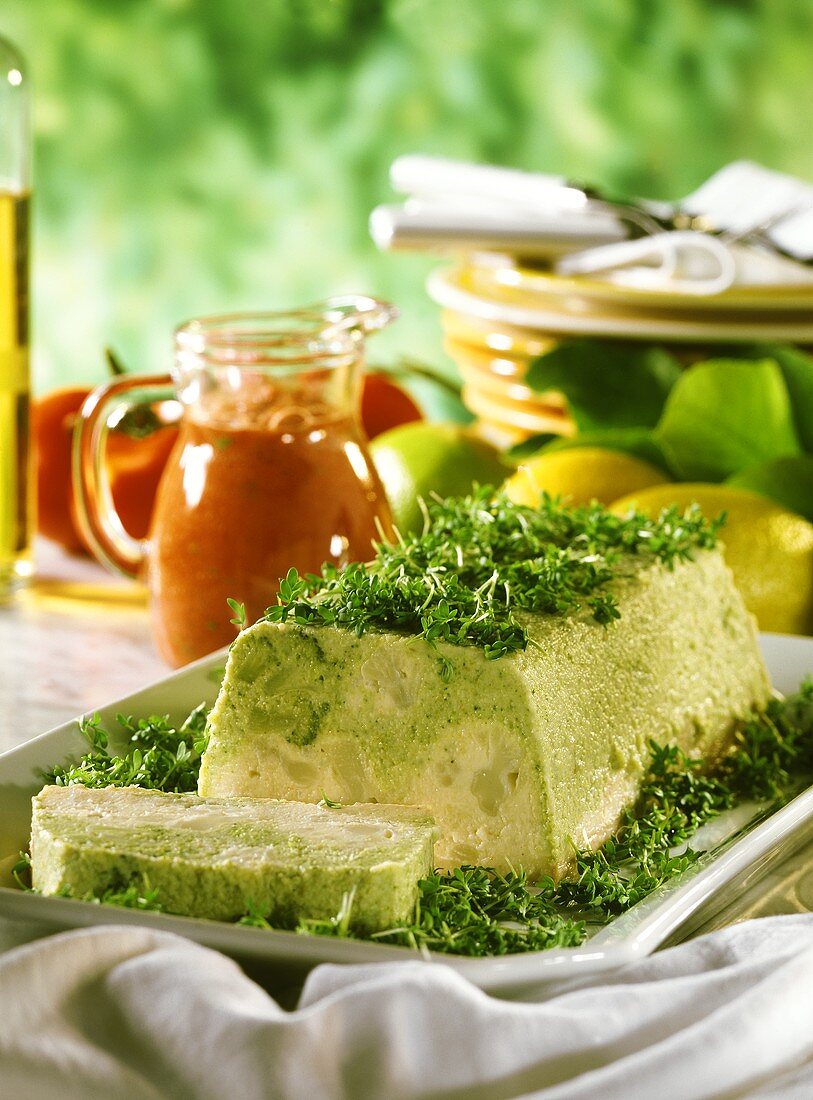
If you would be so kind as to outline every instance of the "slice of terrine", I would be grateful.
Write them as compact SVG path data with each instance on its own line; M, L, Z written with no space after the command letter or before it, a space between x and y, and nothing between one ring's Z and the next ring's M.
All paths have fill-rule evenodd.
M337 807L266 799L202 799L193 794L173 794L133 787L92 789L79 785L45 786L33 800L31 843L32 880L34 888L45 895L96 896L134 884L156 889L160 907L171 913L222 920L238 919L250 906L280 927L291 927L300 919L327 919L339 913L345 897L352 894L349 927L365 934L410 920L416 903L419 879L432 871L436 830L426 812L401 806L363 805Z
M692 559L665 562L644 552L619 559L606 590L614 596L619 618L602 625L586 608L569 614L514 612L528 632L528 647L490 661L482 647L435 642L404 632L373 628L361 635L338 627L262 621L241 633L230 651L223 685L210 719L211 735L201 768L199 790L204 796L267 796L317 801L323 790L343 801L372 801L425 806L442 830L435 857L442 868L471 863L560 876L571 868L576 847L598 847L615 829L622 811L634 802L650 754L649 741L673 742L692 755L712 760L727 747L737 723L766 703L770 688L752 623L719 550L699 548ZM445 662L447 676L438 675L439 658Z

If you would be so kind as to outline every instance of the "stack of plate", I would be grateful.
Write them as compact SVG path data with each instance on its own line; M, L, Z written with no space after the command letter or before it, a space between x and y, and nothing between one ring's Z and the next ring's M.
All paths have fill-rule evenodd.
M686 364L724 352L725 347L743 343L783 341L813 348L813 285L737 287L710 297L628 287L597 279L561 277L496 258L492 261L473 262L433 273L428 282L429 295L441 306L445 347L458 366L464 383L463 397L470 410L479 417L484 433L503 446L540 432L570 434L574 430L561 394L535 392L523 382L530 361L563 340L584 337L653 343L667 347Z

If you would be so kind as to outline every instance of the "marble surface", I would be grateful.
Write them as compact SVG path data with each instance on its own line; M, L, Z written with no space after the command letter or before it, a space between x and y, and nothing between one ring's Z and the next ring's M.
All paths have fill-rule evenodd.
M0 609L0 752L88 710L94 709L166 675L170 671L155 651L150 636L146 593L139 586L109 576L100 566L86 559L70 557L43 540L37 545L37 576L33 582Z

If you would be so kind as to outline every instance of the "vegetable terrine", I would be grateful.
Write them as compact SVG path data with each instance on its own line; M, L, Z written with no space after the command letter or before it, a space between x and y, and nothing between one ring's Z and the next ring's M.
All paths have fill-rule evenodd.
M202 799L194 794L172 794L132 787L92 789L79 785L45 787L33 800L31 851L33 887L44 894L94 897L135 884L156 890L161 908L172 913L223 920L239 918L250 907L280 927L291 926L299 919L327 919L338 914L346 897L352 896L349 924L355 931L372 933L410 919L418 896L417 881L432 870L435 829L427 814L407 807L378 805L334 806L260 799Z
M581 557L579 580L594 561L611 564L600 590L616 616L601 621L585 600L566 614L528 610L534 569L548 568L544 548L528 550L536 521L530 511L474 502L467 513L464 544L459 510L432 520L442 566L434 564L421 541L382 552L398 558L399 571L383 556L371 567L387 584L362 588L365 578L328 580L309 604L293 600L287 621L261 621L238 636L211 719L210 739L199 774L201 795L293 798L317 802L324 790L344 802L378 802L425 806L442 830L435 856L440 867L481 864L561 877L572 866L576 848L597 847L614 831L622 811L634 802L650 754L650 742L673 742L692 755L713 762L729 745L735 728L753 709L763 708L771 691L754 628L711 533L688 551L671 552L690 525L679 517L648 526L643 516L629 520L629 530L596 512L570 515L552 504L541 533L567 531L562 570ZM494 660L483 646L426 636L430 590L415 627L392 630L374 620L350 630L320 611L349 604L339 585L355 584L358 598L378 607L412 583L411 564L416 561L434 583L454 569L454 550L471 588L492 571L491 601L514 599L513 621L526 632L527 644ZM498 553L513 553L518 538L527 542L520 552L539 555L525 571L501 572ZM454 607L435 603L442 613L433 620L454 620ZM527 575L525 607L516 588Z
M572 510L547 497L533 510L485 492L429 505L423 535L378 546L374 562L301 580L292 570L282 585L278 606L234 641L217 703L210 716L210 736L200 772L201 795L249 795L317 802L323 790L344 802L383 802L426 806L442 830L436 854L440 868L476 864L561 877L573 867L575 848L596 847L614 832L619 816L635 800L653 742L671 742L711 763L725 750L739 721L766 704L770 689L753 625L716 543L716 526L695 510L668 509L657 519L611 516L599 505Z

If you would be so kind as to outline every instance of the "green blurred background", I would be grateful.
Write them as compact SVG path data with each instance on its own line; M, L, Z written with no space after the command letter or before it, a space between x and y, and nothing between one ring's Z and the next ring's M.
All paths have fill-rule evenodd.
M378 357L414 356L444 366L436 312L422 289L430 258L377 254L366 232L372 206L389 198L387 167L398 153L420 151L572 174L622 191L680 197L726 161L745 156L813 180L813 0L250 0L2 0L0 29L26 52L35 83L36 171L34 310L36 387L103 377L102 348L110 343L134 370L156 370L168 366L172 327L190 315L219 310L292 307L335 292L365 290L401 304L404 318L376 344Z

